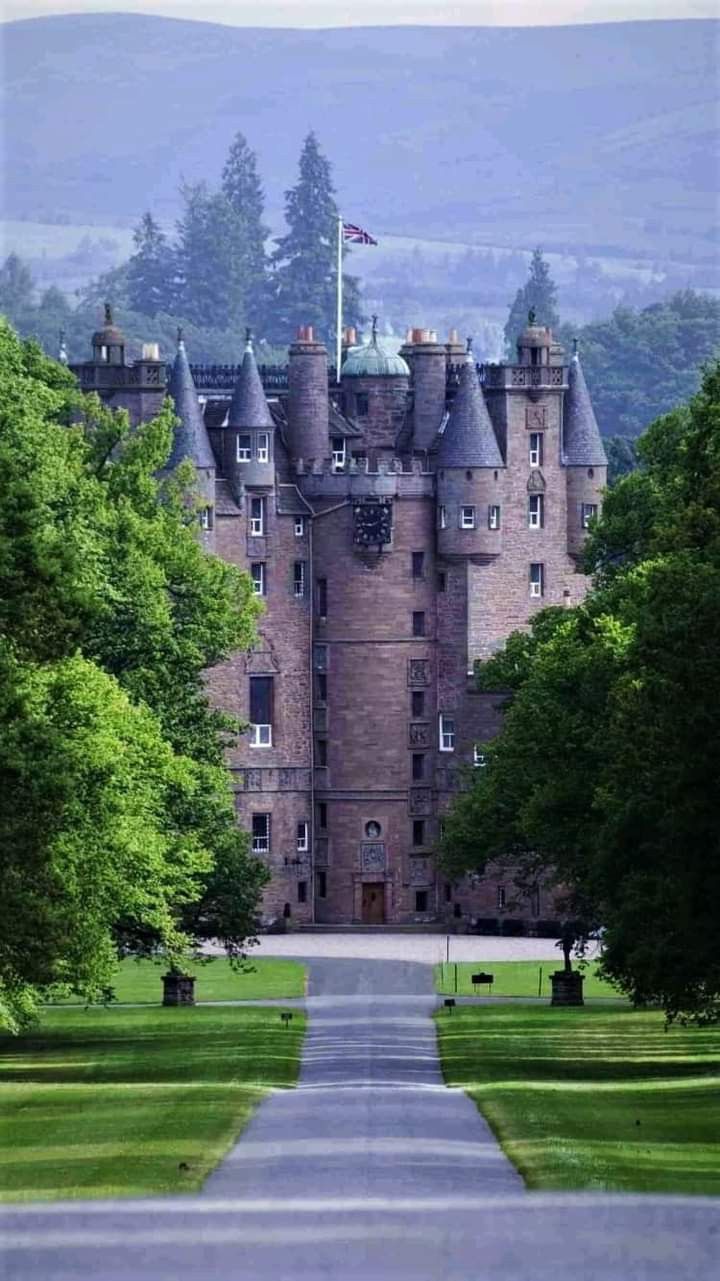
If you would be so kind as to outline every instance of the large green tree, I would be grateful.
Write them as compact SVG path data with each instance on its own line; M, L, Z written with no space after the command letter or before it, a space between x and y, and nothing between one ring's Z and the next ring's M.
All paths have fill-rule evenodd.
M242 133L238 133L232 143L222 173L221 190L237 218L241 227L243 244L244 306L245 314L259 336L264 334L268 320L269 295L268 266L265 244L270 232L264 221L264 193L258 172L256 152L252 151Z
M246 836L238 828L221 750L234 727L206 702L203 673L232 650L250 645L256 608L247 576L204 552L197 537L192 468L187 463L163 483L156 478L169 453L174 418L168 405L156 419L131 433L125 413L111 412L94 399L81 397L70 374L0 324L0 607L0 711L3 727L0 761L0 897L12 915L0 946L0 985L9 1014L18 1018L42 989L57 980L91 993L108 983L116 951L162 948L171 959L202 937L221 937L234 955L252 932L265 869L249 855Z
M301 151L297 184L286 192L285 216L288 232L278 240L273 259L275 268L274 327L272 336L275 341L291 342L299 326L311 325L325 342L334 339L336 324L337 254L337 208L330 163L321 151L315 134L311 132L306 138ZM360 310L357 279L343 273L345 324L359 324Z
M527 282L518 290L512 303L505 327L505 339L510 358L514 360L516 344L521 333L527 325L530 312L534 312L535 324L557 329L559 325L559 317L557 309L557 290L550 274L550 270L540 248L536 248L532 254Z
M720 909L720 827L715 799L720 778L720 676L717 663L720 618L720 368L714 368L689 406L655 423L638 445L643 468L620 480L607 497L604 516L590 536L586 558L595 576L593 590L577 610L545 610L527 634L514 634L502 653L479 669L481 688L507 691L510 697L501 734L486 748L489 765L456 804L446 826L444 863L450 873L482 869L491 858L507 861L525 883L541 875L552 875L565 894L567 914L604 928L604 966L607 974L636 999L661 1002L670 1016L715 1017L720 999L720 963L715 942Z
M134 233L135 251L127 263L127 301L129 308L148 316L154 316L159 312L172 312L176 301L177 287L176 275L177 271L176 255L163 230L148 210L143 216Z

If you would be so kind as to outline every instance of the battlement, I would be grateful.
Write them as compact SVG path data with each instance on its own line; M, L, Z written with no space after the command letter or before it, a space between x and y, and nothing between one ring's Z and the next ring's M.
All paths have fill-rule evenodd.
M306 496L350 497L379 496L410 497L435 497L435 476L417 459L405 467L401 458L379 461L376 470L370 470L368 461L351 460L344 469L334 466L326 460L300 459L296 462L295 472L298 485Z
M568 386L568 366L536 366L504 363L484 365L482 372L482 383L485 390L526 389L553 389L566 390Z

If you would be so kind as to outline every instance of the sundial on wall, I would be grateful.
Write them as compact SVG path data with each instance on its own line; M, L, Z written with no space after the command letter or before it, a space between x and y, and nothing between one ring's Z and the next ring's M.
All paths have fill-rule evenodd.
M382 546L391 542L392 530L392 500L369 497L355 502L354 507L354 531L353 542L360 547Z

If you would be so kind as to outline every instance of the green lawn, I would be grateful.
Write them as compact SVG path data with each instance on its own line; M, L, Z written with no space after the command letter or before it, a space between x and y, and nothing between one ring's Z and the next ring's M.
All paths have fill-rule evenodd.
M295 1085L306 1016L296 1008L289 1029L281 1023L279 1008L202 1007L193 1009L124 1009L96 1007L89 1009L48 1009L39 1028L18 1038L0 1036L0 1106L3 1117L0 1157L0 1200L147 1195L195 1190L231 1145L267 1088Z
M524 997L551 996L550 974L556 970L562 968L562 956L558 960L530 961L480 961L437 964L434 969L436 990L442 994L481 995ZM585 968L584 995L589 998L622 999L621 994L608 983L596 976L596 962L589 962ZM483 985L474 990L471 980L471 975L480 971L494 974L495 981L491 990ZM455 973L457 968L457 990Z
M508 1155L532 1189L611 1190L720 1195L720 1028L665 1028L662 1013L598 1007L559 1009L538 1005L461 1006L437 1015L440 1051L446 1083L466 1089L490 1123Z
M248 962L246 970L239 973L231 968L226 957L217 957L208 962L189 967L196 977L195 994L198 1002L249 999L293 998L304 996L306 968L294 961L271 958L258 958ZM162 975L168 966L149 961L128 959L119 964L114 984L116 1000L121 1003L160 1003L162 999ZM83 1003L75 999L71 1004Z

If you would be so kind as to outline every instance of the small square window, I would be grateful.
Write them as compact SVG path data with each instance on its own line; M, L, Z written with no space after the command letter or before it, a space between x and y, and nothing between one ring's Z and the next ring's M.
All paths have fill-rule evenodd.
M305 594L305 561L295 561L293 571L293 590L295 598L303 598Z
M425 842L425 824L424 820L420 819L418 820L413 820L412 829L412 840L413 846L424 846Z
M471 530L475 528L475 506L462 506L460 510L460 528L466 530Z
M253 497L250 501L250 532L251 536L263 536L265 529L265 502L263 498L257 497Z
M369 400L368 393L360 392L355 395L355 412L357 417L364 417L368 415L369 411Z
M344 468L346 459L346 448L345 439L341 437L336 437L331 440L332 450L331 462L333 470L341 470Z
M544 564L540 563L532 563L530 566L529 580L530 596L534 598L539 598L544 595L545 585Z
M266 433L258 433L257 438L257 461L261 463L267 463L269 460L269 435Z
M423 551L417 551L412 553L412 577L416 579L421 579L424 575L424 560L425 556Z
M270 849L270 815L266 813L257 813L252 815L252 849L254 853L268 853Z
M439 719L439 747L440 751L448 752L454 751L455 745L455 724L454 719L446 714L441 713Z
M488 509L488 527L492 530L498 530L501 526L501 509L499 505L490 505Z
M425 769L425 756L421 753L412 753L412 777L414 781L418 781L424 779Z
M307 881L303 880L298 882L297 887L297 894L298 902L302 904L306 903L307 899Z
M413 717L421 717L424 715L425 707L425 695L424 691L413 691L411 696L412 714Z
M424 611L413 611L412 616L412 634L416 637L421 637L425 636L425 615Z
M528 502L528 526L532 529L538 529L544 526L544 500L543 495L530 495Z
M415 911L419 913L424 913L428 911L428 890L416 890L415 895Z
M308 852L309 848L309 825L307 821L302 821L297 824L296 848L298 853Z
M304 516L296 516L294 519L294 533L296 537L303 537L305 532L305 520Z
M592 520L596 519L598 512L598 504L584 503L582 506L582 529L588 529Z
M543 466L543 432L532 432L529 437L529 463L531 467L536 468Z
M254 723L250 725L250 747L272 747L272 726L269 724L256 724Z
M251 564L251 574L254 594L261 596L266 596L266 566L264 562L256 562Z
M236 455L238 462L249 462L251 459L251 435L242 433L237 436Z

